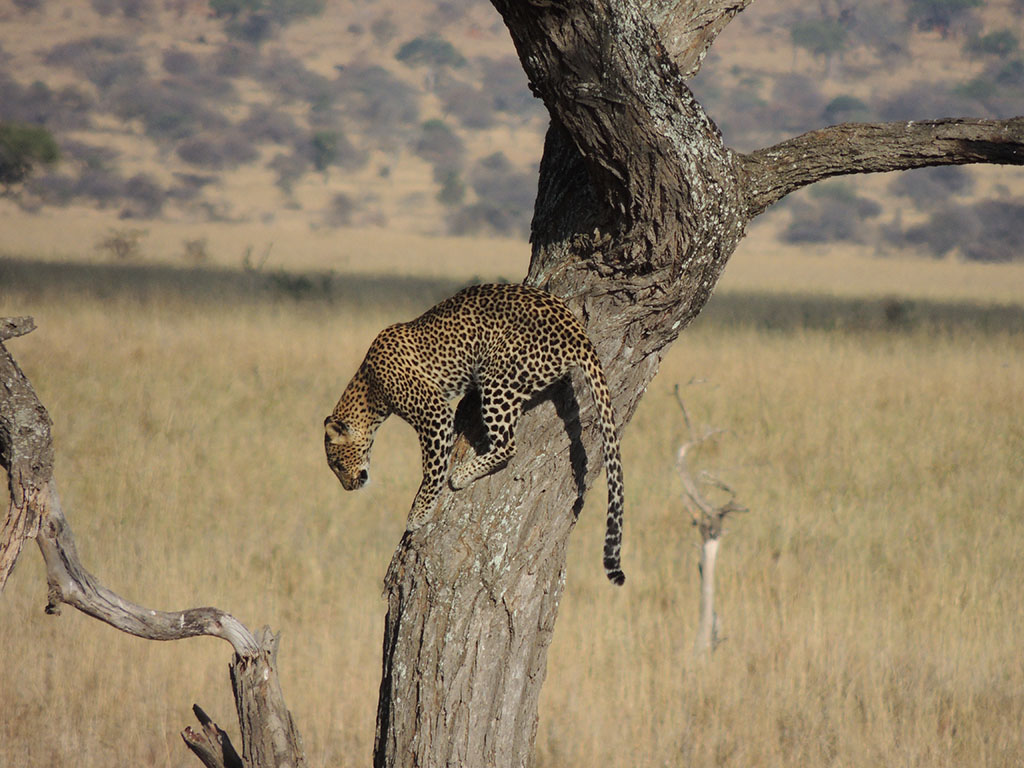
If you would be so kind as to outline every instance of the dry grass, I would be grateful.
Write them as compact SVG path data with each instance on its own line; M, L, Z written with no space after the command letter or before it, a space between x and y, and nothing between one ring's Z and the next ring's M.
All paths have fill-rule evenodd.
M968 306L941 307L886 325L883 306L772 297L733 299L727 294L675 347L625 435L628 587L611 590L598 565L603 515L594 514L595 488L573 539L569 579L542 702L537 765L849 766L1017 766L1024 760L1024 667L1021 663L1024 431L1020 414L1024 364L1019 305L1001 331ZM59 482L84 561L111 588L157 609L217 604L251 625L268 624L283 632L282 681L313 765L363 765L371 753L383 613L379 585L419 477L412 430L396 420L386 424L375 452L375 483L358 494L344 494L322 461L321 422L377 328L429 305L437 288L368 291L363 300L245 290L115 289L31 286L22 273L0 283L0 314L33 313L40 329L9 344L55 421ZM163 644L131 639L69 610L58 619L42 615L46 587L38 555L27 549L0 602L0 765L192 765L177 736L196 701L224 724L232 719L225 644L209 639ZM683 390L696 421L731 430L700 458L737 486L753 512L730 523L718 574L727 641L706 666L690 661L697 606L696 535L688 525L672 460L683 431L671 388L697 379ZM875 319L843 320L854 309ZM801 323L824 312L835 321Z

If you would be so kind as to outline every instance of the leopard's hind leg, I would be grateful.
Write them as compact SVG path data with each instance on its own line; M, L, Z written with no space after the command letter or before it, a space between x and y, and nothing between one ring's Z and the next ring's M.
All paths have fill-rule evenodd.
M515 452L515 430L522 412L523 396L510 388L490 385L481 385L481 413L488 439L489 446L487 452L476 456L454 468L451 474L450 483L452 488L458 490L501 467L511 459Z

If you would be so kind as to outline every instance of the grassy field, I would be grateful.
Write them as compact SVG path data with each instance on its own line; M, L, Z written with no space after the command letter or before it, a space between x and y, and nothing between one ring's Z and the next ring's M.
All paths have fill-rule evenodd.
M874 271L838 260L830 277L841 295L828 295L812 269L783 261L764 268L738 257L708 311L676 344L625 434L627 588L611 590L599 569L603 488L594 488L573 539L567 586L542 700L537 766L1018 766L1024 762L1024 606L1019 598L1024 584L1024 307L1004 295L1021 281L1021 268L968 268L950 264L878 262ZM33 313L40 329L8 344L54 419L58 480L85 565L116 592L157 609L216 604L251 626L268 624L282 632L281 679L313 765L366 765L372 746L384 608L379 586L418 481L418 453L412 430L397 420L387 422L376 446L374 483L359 494L344 494L322 460L322 422L376 331L387 322L410 317L473 275L502 271L466 262L450 280L428 275L413 279L88 265L62 271L38 262L0 261L0 315ZM135 640L68 609L58 618L44 616L45 580L39 556L27 548L0 602L0 766L195 765L178 738L195 701L234 733L225 644L210 638L165 644ZM685 432L672 392L678 383L696 423L727 430L699 459L734 485L751 512L731 521L723 542L718 583L726 640L706 665L690 659L697 614L697 536L683 507L673 459ZM894 291L889 276L914 275L913 286Z

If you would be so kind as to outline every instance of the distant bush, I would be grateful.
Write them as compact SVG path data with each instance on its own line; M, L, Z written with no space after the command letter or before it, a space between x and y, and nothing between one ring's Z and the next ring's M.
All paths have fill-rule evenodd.
M44 60L47 65L72 68L92 82L101 91L109 89L115 85L139 80L145 76L145 63L137 45L132 38L106 35L100 35L55 45L46 53Z
M409 66L427 66L435 68L452 67L461 67L466 64L466 60L455 48L451 43L437 36L419 36L408 41L401 46L396 54L396 59Z
M173 48L164 51L162 55L162 65L165 71L171 74L178 75L192 75L200 72L200 63L198 58L193 54Z
M805 49L813 55L823 59L827 69L835 56L842 53L847 44L847 26L838 19L822 17L797 22L792 26L790 31L791 41L795 47Z
M117 172L104 167L90 167L83 170L76 181L74 188L74 197L88 199L101 208L109 207L120 203L125 193L125 181Z
M282 51L277 51L262 60L258 69L258 75L262 83L273 90L278 95L289 100L298 100L313 104L332 99L332 85L330 80L306 68L301 60ZM248 76L255 76L257 72L250 72Z
M337 165L344 168L353 169L360 167L365 163L365 156L355 148L340 130L318 130L313 132L308 145L309 157L314 167L320 171L324 171L331 165Z
M961 238L961 248L966 258L970 260L988 262L1004 262L1024 260L1024 203L991 200L979 202L972 207L978 222L978 235L965 242Z
M524 226L520 218L499 206L486 201L462 207L448 216L446 222L448 233L457 236L476 234L525 237L529 235L529 225Z
M473 129L484 129L492 127L494 123L494 109L491 98L478 88L464 83L454 82L443 85L437 90L446 113L455 116L463 126Z
M122 212L122 218L151 218L157 216L161 211L167 198L167 193L150 174L139 173L127 180L124 186L124 196L126 200L126 206Z
M971 192L973 185L973 178L967 170L958 166L943 166L932 168L927 168L900 173L889 185L889 190L894 194L910 198L918 208L926 209L944 205L951 195L965 195Z
M67 173L43 173L29 179L25 185L25 191L47 205L64 206L70 204L75 194L75 178Z
M987 55L1005 57L1019 50L1019 41L1012 31L1004 29L979 36L972 36L964 46L964 51L969 54L979 56Z
M878 108L879 116L885 121L900 121L938 118L959 114L968 114L972 111L964 98L952 92L944 82L916 81L883 101Z
M358 203L345 193L338 193L333 196L327 214L328 223L334 226L348 226L352 224L354 214L358 211L359 206Z
M464 201L466 189L465 185L462 181L460 175L455 171L448 171L440 180L441 184L440 189L437 195L437 200L447 206L452 206L459 205Z
M81 91L70 85L54 90L41 81L36 81L28 86L24 86L0 73L0 103L4 119L8 121L43 125L50 129L71 130L86 128L89 124L90 113L94 105L93 100Z
M43 5L43 0L12 0L15 7L22 13L28 13L40 10Z
M1004 262L1024 260L1024 229L1020 224L1024 219L1024 204L1017 202L986 200L968 207L960 206L949 207L932 214L926 223L909 228L903 234L904 242L924 249L935 257L942 257L957 249L967 260L987 262Z
M370 25L370 31L378 45L384 45L390 42L397 34L398 28L388 13L375 19Z
M218 133L206 133L183 141L176 147L176 153L184 162L214 170L221 170L234 168L245 163L251 162L258 158L259 154L250 140L241 131L225 131Z
M141 254L141 240L147 234L146 230L138 229L110 229L106 236L97 242L95 246L97 250L105 253L118 260L130 260L138 258Z
M485 157L476 163L470 175L471 185L479 200L500 206L515 220L519 222L520 228L528 226L532 213L537 191L537 181L534 175L516 171L503 153L499 152Z
M14 185L22 183L38 166L53 165L59 159L60 153L56 142L50 132L41 126L21 123L0 122L0 185L7 191Z
M260 51L256 46L237 42L227 42L217 49L212 58L212 68L214 73L226 77L242 77L259 70L260 66Z
M962 24L973 9L982 6L982 0L910 0L908 8L908 19L922 30L938 30L944 38L949 35L957 26Z
M997 70L993 73L993 78L995 82L1002 86L1017 87L1024 87L1024 60L1018 59L1014 59L1000 65Z
M792 219L780 237L787 243L821 243L835 241L865 242L865 221L877 217L882 209L876 202L859 196L849 186L834 183L817 186L802 200L798 200L789 205Z
M311 169L310 158L297 151L290 154L282 153L277 155L267 164L268 168L277 174L276 186L284 193L290 195L295 182Z
M422 124L419 136L414 145L414 150L417 155L432 164L436 168L442 168L448 171L461 167L465 150L464 142L442 120L432 119Z
M873 113L867 104L858 98L847 95L840 95L827 103L822 113L822 118L826 123L831 124L846 122L862 122L873 118Z
M413 124L417 121L419 113L419 102L417 92L379 66L356 66L346 66L332 84L332 91L337 101L345 103L345 116L357 119L365 126L375 131L377 136L393 136L401 132L402 127Z
M305 132L297 124L292 116L287 113L266 105L258 104L251 107L248 117L237 126L254 142L266 142L287 145L297 145L305 136Z
M172 140L190 137L203 130L215 130L225 128L229 123L219 109L211 108L203 97L190 88L186 81L165 81L157 84L148 81L142 84L134 84L115 89L108 97L107 104L113 113L123 119L138 119L142 121L147 135L151 138L161 140Z
M207 238L197 238L183 240L183 259L187 262L194 265L205 264L209 259Z

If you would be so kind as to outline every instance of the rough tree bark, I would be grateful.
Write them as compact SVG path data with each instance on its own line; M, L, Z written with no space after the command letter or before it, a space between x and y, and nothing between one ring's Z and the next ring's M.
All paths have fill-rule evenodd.
M1024 164L1024 121L954 120L825 128L747 155L733 152L685 85L719 32L750 0L492 0L508 27L532 87L550 112L532 231L532 260L526 281L564 297L581 315L606 367L620 426L629 420L669 344L703 307L750 220L793 189L833 175L976 162ZM380 766L525 766L529 761L537 726L537 704L565 573L566 542L580 508L581 492L599 472L599 443L588 398L582 396L578 415L570 392L562 387L525 415L517 432L518 455L505 470L443 500L433 523L402 539L389 572L382 675L374 763ZM625 569L629 576L629 508L626 504Z

